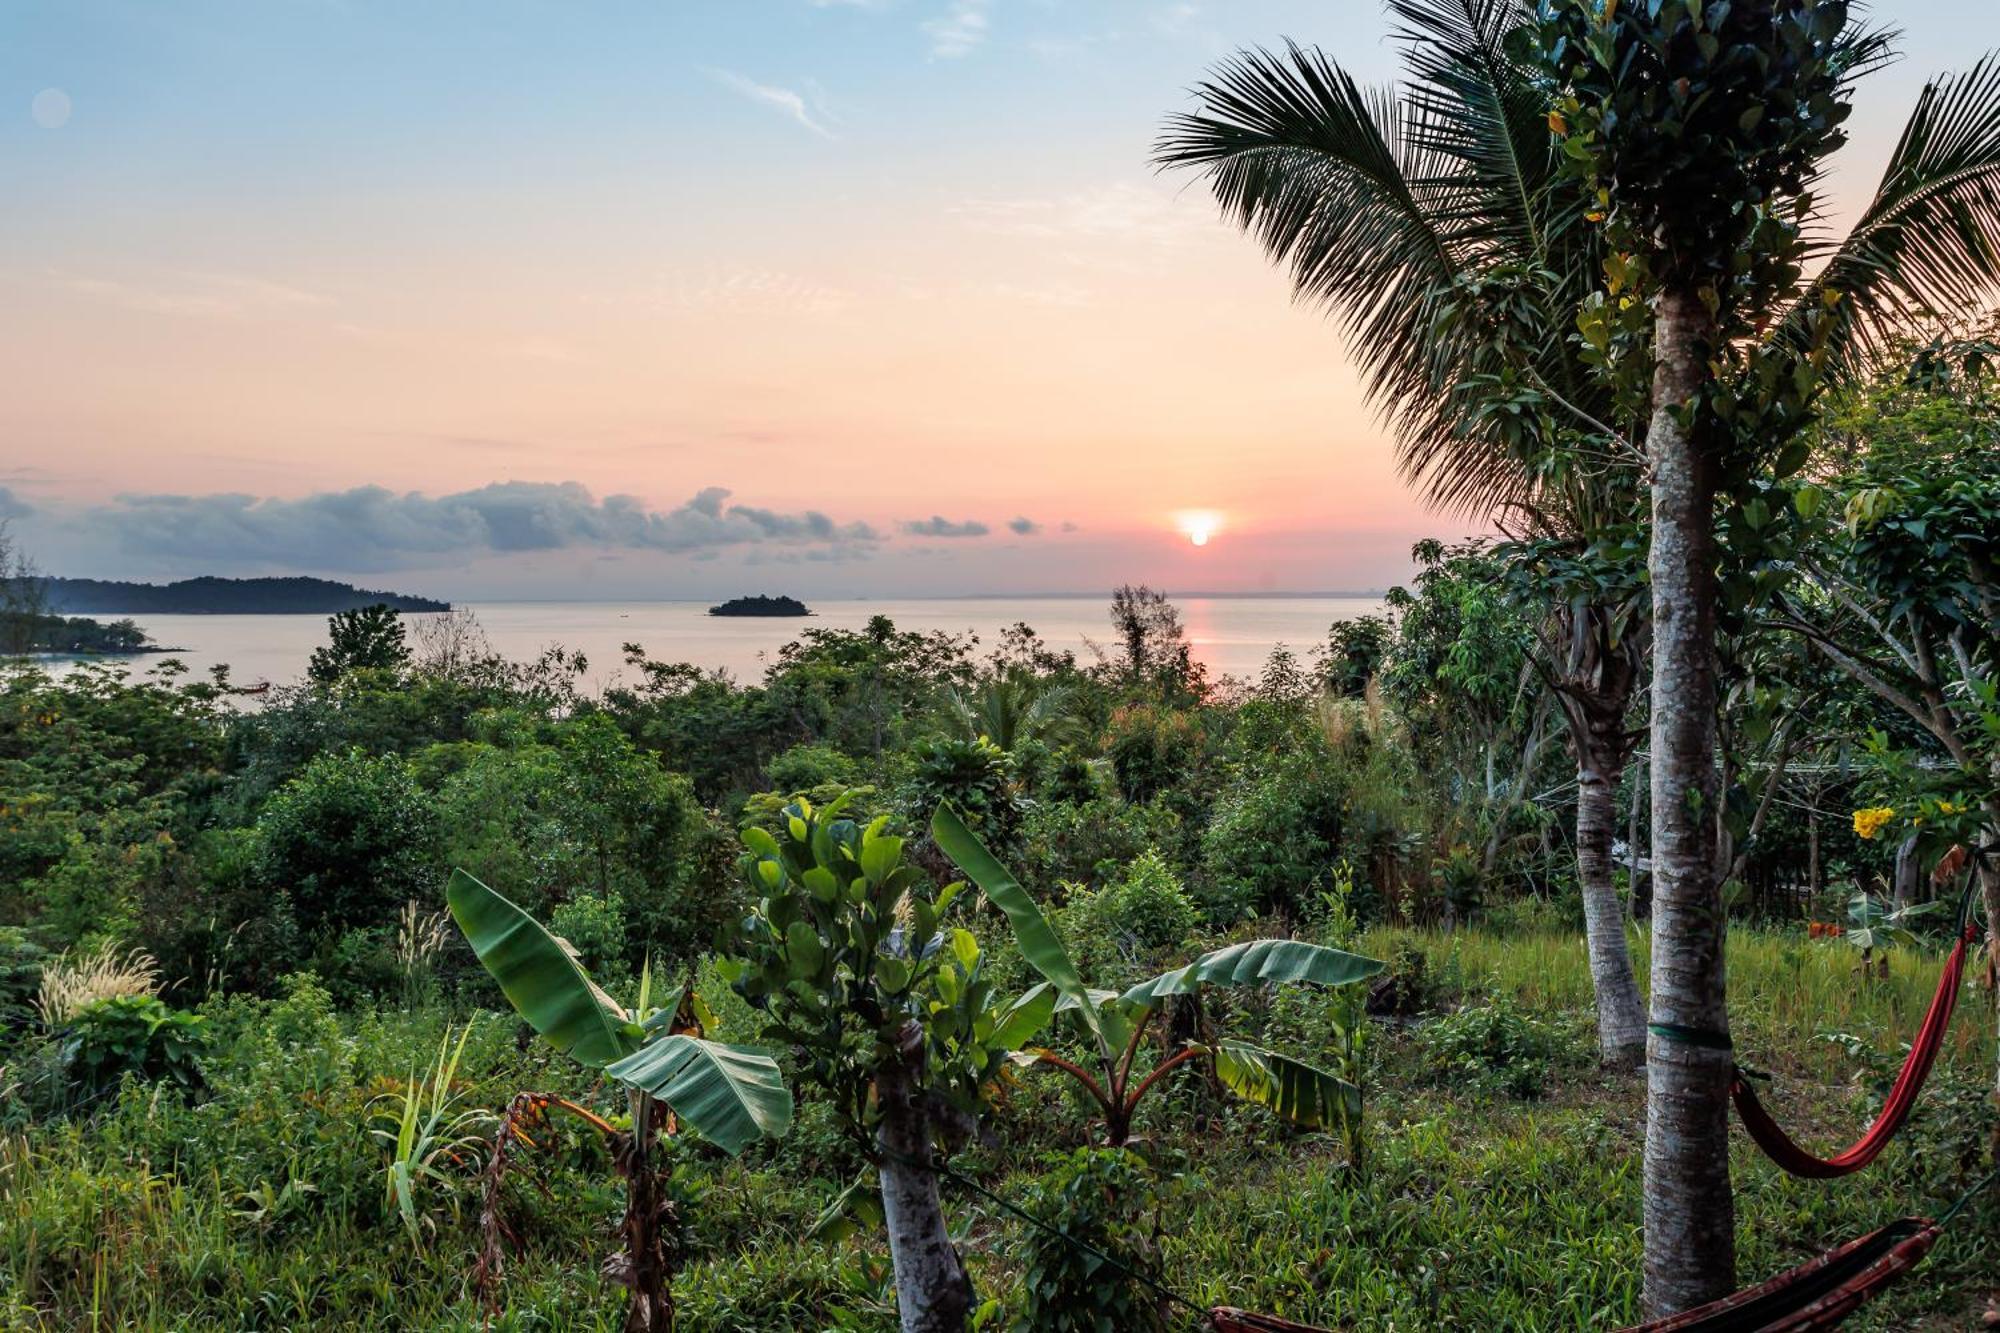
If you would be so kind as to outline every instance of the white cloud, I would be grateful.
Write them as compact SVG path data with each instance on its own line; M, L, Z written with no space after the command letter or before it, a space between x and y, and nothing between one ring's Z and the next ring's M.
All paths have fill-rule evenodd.
M764 105L780 112L811 132L829 139L834 137L833 132L816 118L804 95L791 89L762 84L736 72L723 69L709 70L712 77L751 101Z
M951 59L965 56L982 44L988 35L990 0L953 0L944 14L926 21L921 26L931 41L930 52L934 57Z
M1191 3L1173 3L1165 6L1154 14L1153 22L1160 31L1169 35L1177 35L1186 31L1201 12L1198 5Z
M715 266L663 272L649 285L642 285L623 296L661 308L676 310L771 312L817 315L833 315L847 308L855 298L854 292L801 275L775 270Z
M992 233L1053 240L1110 239L1156 246L1175 245L1206 229L1201 221L1187 211L1177 209L1169 195L1122 182L1056 198L970 201L949 210L975 229Z
M236 318L327 306L333 299L318 292L249 275L203 272L168 272L137 281L93 275L52 271L48 276L53 286L76 296L145 313L210 318Z

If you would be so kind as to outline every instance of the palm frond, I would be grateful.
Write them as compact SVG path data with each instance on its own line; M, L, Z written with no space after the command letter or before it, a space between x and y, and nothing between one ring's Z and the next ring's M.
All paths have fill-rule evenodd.
M1825 352L1828 372L1847 380L1878 364L1903 335L1931 318L1964 316L2000 292L2000 62L1989 54L1962 74L1938 78L1925 87L1906 125L1875 195L1852 231L1832 247L1823 267L1772 334L1782 344L1806 347L1808 318L1829 305L1835 322Z
M1201 109L1174 119L1157 147L1156 162L1200 170L1228 216L1260 241L1274 261L1289 267L1298 296L1323 305L1338 318L1371 398L1396 436L1402 472L1441 508L1478 515L1531 497L1540 483L1490 413L1493 379L1504 373L1526 374L1585 411L1604 408L1602 383L1576 362L1571 314L1599 277L1598 230L1583 224L1581 194L1560 178L1543 95L1507 51L1509 34L1531 16L1525 0L1389 0L1412 78L1401 94L1365 93L1323 53L1298 47L1239 53L1196 90ZM1476 285L1497 275L1509 285L1504 314ZM1510 323L1508 349L1500 350L1495 319Z
M1392 35L1405 45L1405 61L1414 77L1404 93L1409 115L1405 139L1453 166L1450 176L1434 182L1457 240L1519 262L1547 262L1548 209L1556 196L1548 190L1558 165L1547 123L1546 97L1505 50L1506 35L1532 16L1523 0L1389 0L1388 9L1402 23Z
M1429 342L1439 299L1461 271L1459 257L1415 181L1443 179L1446 164L1403 143L1404 107L1388 92L1368 93L1321 52L1290 45L1283 55L1254 49L1224 61L1197 90L1200 110L1174 117L1156 147L1155 159L1161 166L1196 169L1206 178L1226 216L1257 238L1274 261L1289 268L1297 295L1332 311L1362 361L1369 395L1391 416L1437 386L1435 360Z

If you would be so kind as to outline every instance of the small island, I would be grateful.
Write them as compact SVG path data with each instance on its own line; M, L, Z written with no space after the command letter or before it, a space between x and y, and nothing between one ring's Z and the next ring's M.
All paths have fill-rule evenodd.
M0 656L39 655L75 656L86 655L126 655L167 651L152 642L146 632L128 618L106 623L86 618L8 611L0 613Z
M786 596L775 597L759 595L733 598L709 608L708 614L713 616L778 617L805 617L813 614L803 603L794 598Z
M161 584L139 582L55 577L42 580L49 611L94 614L303 614L326 615L384 604L399 612L441 612L451 610L451 603L430 598L360 588L345 583L310 577L225 578L208 576Z

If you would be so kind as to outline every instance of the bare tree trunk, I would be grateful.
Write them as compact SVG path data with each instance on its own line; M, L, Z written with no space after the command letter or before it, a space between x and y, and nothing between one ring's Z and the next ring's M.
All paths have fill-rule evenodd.
M883 1064L875 1079L881 1118L877 1138L881 1153L879 1172L885 1220L889 1237L902 1333L964 1333L972 1304L971 1285L946 1228L935 1172L928 1166L933 1152L930 1119L921 1085L922 1034L913 1032L899 1056Z
M1612 853L1616 814L1614 782L1585 751L1580 769L1576 826L1578 873L1585 915L1587 946L1595 999L1601 1059L1608 1065L1630 1069L1643 1063L1646 1043L1646 1017L1637 987L1625 933L1625 921L1615 884Z
M671 1201L663 1197L650 1150L653 1132L654 1101L636 1089L628 1094L633 1126L628 1137L616 1145L617 1171L627 1179L627 1208L621 1227L623 1250L606 1261L606 1274L630 1290L624 1333L671 1333L676 1323L671 1291L674 1239L669 1234L675 1222Z
M1715 631L1716 601L1712 463L1685 414L1707 379L1711 321L1693 290L1669 290L1656 304L1653 412L1647 435L1653 527L1649 559L1654 643L1651 721L1653 863L1651 1023L1679 1030L1680 1036L1651 1035L1648 1050L1648 1123L1644 1167L1644 1306L1647 1319L1671 1315L1720 1297L1735 1288L1734 1219L1729 1164L1728 1113L1732 1058L1726 1044L1725 924L1719 895L1717 821L1719 797Z
M1649 795L1649 766L1645 756L1640 756L1633 770L1631 805L1629 813L1627 851L1629 861L1628 886L1631 913L1635 922L1650 921L1650 884L1646 884L1642 893L1641 847L1642 803Z

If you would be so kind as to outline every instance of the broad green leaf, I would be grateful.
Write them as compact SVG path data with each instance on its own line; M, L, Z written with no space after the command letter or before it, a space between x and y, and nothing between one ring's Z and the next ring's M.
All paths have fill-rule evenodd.
M865 1171L835 1197L807 1231L810 1238L825 1244L838 1244L864 1227L879 1228L884 1222L873 1173Z
M449 880L447 898L451 913L477 955L521 1017L559 1049L591 1068L606 1065L633 1051L642 1032L617 1002L591 980L568 942L550 933L518 906L460 869Z
M1215 1075L1229 1090L1293 1123L1316 1129L1335 1128L1361 1115L1361 1094L1357 1086L1286 1056L1239 1041L1227 1040L1218 1043L1213 1052Z
M904 842L902 838L890 836L878 836L864 842L860 858L862 871L871 883L879 883L900 863Z
M612 1077L661 1101L710 1141L733 1155L762 1135L781 1138L790 1127L794 1102L775 1061L762 1050L710 1041L686 1035L671 1035L654 1041L606 1068Z
M1056 993L1045 985L1039 985L1021 996L999 1016L991 1033L982 1039L988 1049L1014 1051L1039 1034L1052 1019L1057 1003Z
M1143 1010L1152 1008L1164 997L1192 992L1203 985L1237 985L1304 981L1325 985L1347 985L1382 971L1382 961L1303 941L1267 939L1244 942L1205 954L1189 964L1136 985L1122 994L1120 1003Z
M932 834L938 846L1007 917L1023 957L1077 1010L1094 1033L1100 1029L1097 1001L1087 987L1061 941L1029 893L965 825L948 804L941 804L932 819Z
M786 929L786 948L793 976L800 979L809 979L817 977L825 960L826 952L823 942L812 924L803 920L793 920Z

